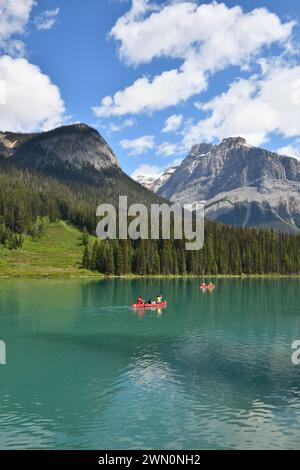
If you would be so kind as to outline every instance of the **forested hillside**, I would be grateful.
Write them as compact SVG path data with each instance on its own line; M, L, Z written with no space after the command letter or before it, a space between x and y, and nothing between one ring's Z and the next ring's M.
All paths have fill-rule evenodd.
M262 274L267 273L300 274L300 236L260 230L239 228L206 221L205 228L205 247L199 251L184 251L184 241L170 241L166 240L154 241L97 241L92 244L86 241L82 247L82 267L111 275L134 274L191 274L195 275L210 274ZM2 162L0 174L0 243L11 250L20 249L23 243L24 235L28 234L34 237L40 225L36 223L38 217L49 217L50 221L66 220L87 234L83 238L87 238L95 233L96 221L95 211L98 204L108 200L116 201L112 194L122 193L121 183L114 174L111 180L106 174L106 185L99 186L76 180L61 180L30 170L23 170L7 166Z
M96 223L96 208L101 203L109 203L118 204L118 194L127 195L129 204L138 201L147 204L163 201L133 181L122 172L107 170L100 173L88 168L84 171L72 169L68 174L65 169L61 174L57 170L57 177L49 176L31 169L21 169L13 166L0 158L0 243L10 242L15 239L17 235L28 232L38 216L49 216L50 220L68 220L80 229L86 228L89 233L95 233Z

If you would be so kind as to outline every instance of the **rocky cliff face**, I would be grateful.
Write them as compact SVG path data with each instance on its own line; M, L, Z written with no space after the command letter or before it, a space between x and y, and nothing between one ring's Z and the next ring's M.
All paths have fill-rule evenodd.
M79 169L87 164L91 165L98 170L114 167L119 168L119 164L113 152L106 142L97 131L84 124L78 124L61 127L48 132L33 134L28 134L0 133L0 154L4 157L12 157L31 166L39 167L46 163L55 165L59 161L64 162L68 162L73 166Z
M17 149L24 143L28 140L34 137L37 134L24 134L8 132L1 132L0 130L0 156L2 156L6 158L8 158L14 155Z
M300 162L293 158L281 155L259 148L251 146L241 137L224 139L219 145L207 144L194 145L190 153L172 175L158 190L158 194L166 198L183 203L189 203L206 200L208 207L207 216L217 220L242 226L253 226L260 225L277 227L284 230L300 229Z

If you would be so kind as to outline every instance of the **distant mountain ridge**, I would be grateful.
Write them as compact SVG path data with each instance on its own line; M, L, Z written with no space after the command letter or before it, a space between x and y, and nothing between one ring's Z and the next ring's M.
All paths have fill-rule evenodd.
M171 176L176 170L178 166L173 166L168 168L158 177L149 176L141 175L137 175L134 179L140 184L155 193L166 183Z
M208 206L206 213L207 217L226 223L241 226L255 226L272 227L287 231L300 230L300 162L294 158L282 155L249 145L243 137L231 137L225 139L218 145L203 143L193 146L189 154L168 178L155 190L158 194L168 199L182 203L188 203L206 201Z
M12 167L22 170L31 170L54 178L69 185L76 184L92 186L105 202L118 203L118 195L127 195L131 202L160 202L161 198L143 188L122 171L119 162L112 149L98 131L85 124L80 123L61 127L48 131L39 133L25 134L9 132L0 132L0 163L3 171Z
M119 195L127 195L130 202L158 203L165 199L187 204L197 201L206 201L207 205L206 216L224 223L242 226L253 226L272 227L287 231L300 230L300 162L295 159L249 145L243 137L234 137L226 138L218 145L203 143L193 146L190 152L178 167L170 167L157 179L139 181L152 191L148 191L123 172L113 151L98 131L84 124L76 124L58 128L47 132L28 134L8 132L0 132L0 170L5 171L11 167L28 171L34 171L52 177L69 186L89 185L89 193L94 191L96 200L117 203Z
M3 152L3 156L12 157L25 160L31 164L39 158L45 161L51 159L54 161L58 159L71 162L75 166L79 167L86 161L99 170L113 166L119 167L119 163L112 150L99 133L94 129L84 124L74 124L76 125L64 126L47 132L30 134L0 133L0 153Z

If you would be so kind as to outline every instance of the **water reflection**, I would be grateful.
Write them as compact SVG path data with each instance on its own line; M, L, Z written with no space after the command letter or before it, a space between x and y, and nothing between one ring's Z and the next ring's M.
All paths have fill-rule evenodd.
M0 447L93 448L151 447L156 448L299 447L300 427L300 368L292 365L290 344L300 336L298 300L299 280L220 280L213 295L201 295L198 279L153 280L73 281L6 281L0 284L0 315L1 339L5 339L9 349L8 366L0 369L1 400L0 405ZM169 301L168 309L155 309L132 312L130 305L140 292L163 292Z

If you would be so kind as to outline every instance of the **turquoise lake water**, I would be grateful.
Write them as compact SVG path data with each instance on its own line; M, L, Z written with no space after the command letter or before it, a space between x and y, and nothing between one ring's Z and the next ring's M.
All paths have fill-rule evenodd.
M199 289L200 279L173 279L169 280L109 280L105 281L51 280L5 280L0 282L0 339L6 343L6 365L0 365L0 449L75 449L153 449L300 448L300 365L293 365L291 343L300 337L300 280L218 280L216 291L203 293ZM140 293L147 298L162 293L169 302L168 308L160 311L134 312L128 306Z

